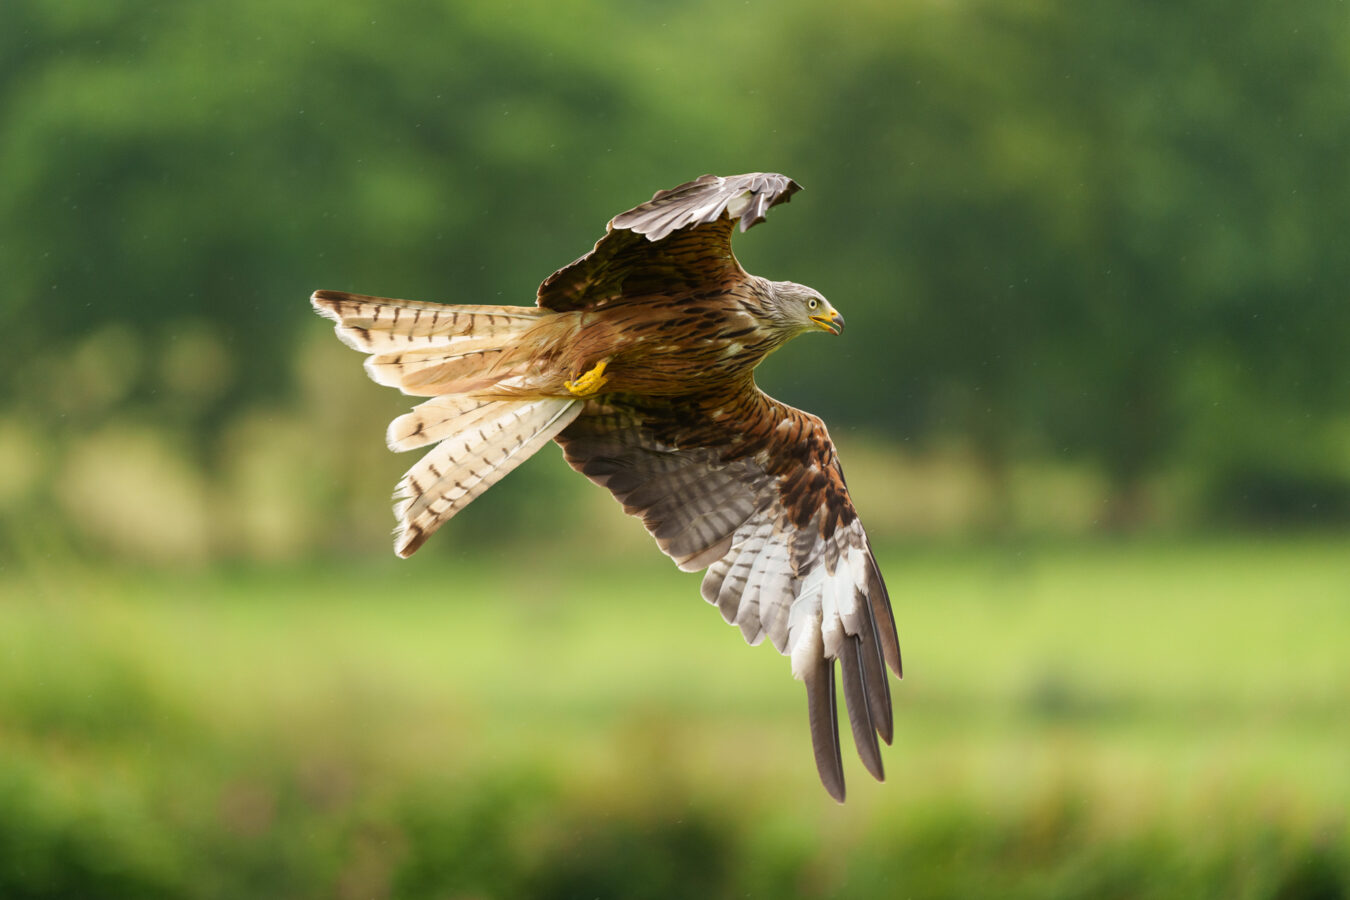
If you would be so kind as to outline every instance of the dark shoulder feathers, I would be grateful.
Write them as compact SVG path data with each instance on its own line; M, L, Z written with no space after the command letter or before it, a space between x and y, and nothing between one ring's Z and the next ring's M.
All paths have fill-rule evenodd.
M725 290L748 278L731 251L731 234L737 221L743 231L764 220L768 208L787 201L801 186L786 176L770 173L752 173L734 176L706 175L671 189L657 192L651 200L614 217L592 251L549 276L539 287L537 305L556 311L586 308L619 298L655 292Z

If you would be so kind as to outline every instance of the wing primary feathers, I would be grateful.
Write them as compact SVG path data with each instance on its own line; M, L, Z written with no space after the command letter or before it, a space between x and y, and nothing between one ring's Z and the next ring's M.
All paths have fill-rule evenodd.
M826 431L818 419L768 399L747 406L765 411L736 424L737 434L763 426L782 439L753 454L732 455L696 429L700 422L685 405L677 410L617 396L589 404L585 413L558 437L570 464L613 492L628 513L641 517L660 547L686 570L709 565L700 592L752 645L768 637L779 652L790 657L793 674L806 685L813 749L822 783L836 800L844 796L839 714L834 671L837 659L842 671L842 697L856 749L866 770L879 780L885 778L880 743L894 740L894 718L887 669L899 667L899 650L889 601L864 531L853 510ZM806 471L822 473L823 478L803 479Z
M731 218L739 218L742 233L764 219L768 208L787 201L800 187L796 182L781 175L770 173L750 173L745 175L721 177L706 175L666 191L657 192L651 200L615 217L611 222L611 228L630 230L646 236L649 241L656 242L683 228L714 223L724 212Z
M869 564L868 593L873 613L872 618L875 625L885 661L897 678L903 678L903 669L897 633L887 588L868 541L866 545L866 556Z
M827 792L841 805L845 800L845 786L840 748L833 661L821 658L803 680L806 686L810 727L814 754L819 776Z
M840 655L845 701L855 745L860 757L868 771L879 781L884 781L884 773L877 736L877 731L872 714L872 699L864 685L863 643L857 636L846 639Z
M893 716L890 690L886 676L885 665L878 639L878 626L872 617L867 617L864 633L858 635L860 659L865 692L877 734L889 745L893 739ZM866 603L865 598L859 597L859 603Z

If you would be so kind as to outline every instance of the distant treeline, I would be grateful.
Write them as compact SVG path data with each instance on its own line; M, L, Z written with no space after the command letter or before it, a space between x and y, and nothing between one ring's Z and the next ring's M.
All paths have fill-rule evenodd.
M10 338L0 372L0 424L15 422L60 457L86 432L131 420L184 436L206 471L219 464L221 429L253 410L296 397L296 342L317 328L305 298L317 286L458 302L531 302L537 281L589 248L610 215L703 171L782 170L807 189L736 245L750 271L816 285L845 313L851 328L842 341L807 341L766 365L765 388L842 426L865 427L920 446L954 441L976 453L996 481L1017 459L1048 459L1096 466L1114 488L1113 518L1129 523L1149 485L1179 475L1197 487L1213 519L1301 520L1350 518L1350 17L1340 1L1028 4L1015 0L933 3L654 4L436 3L405 7L312 0L163 5L107 0L82 9L30 0L0 3L0 321Z

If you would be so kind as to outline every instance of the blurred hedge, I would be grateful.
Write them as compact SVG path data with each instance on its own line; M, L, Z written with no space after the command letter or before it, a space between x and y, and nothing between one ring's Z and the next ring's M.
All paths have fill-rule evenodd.
M173 828L150 809L100 809L88 802L49 796L10 773L0 774L0 802L9 814L0 824L0 894L13 899L62 897L148 898L313 897L456 897L568 900L579 897L672 898L733 898L910 897L937 900L985 896L1047 900L1102 898L1246 897L1255 900L1334 900L1350 891L1346 835L1279 820L1248 830L1222 826L1197 838L1194 822L1156 823L1143 830L1116 833L1071 792L1042 796L1021 810L992 811L968 799L874 817L833 832L756 807L738 810L687 797L646 798L641 803L588 799L544 778L488 776L467 784L421 785L416 793L391 797L380 806L335 815L333 810L307 810L301 786L283 783L243 786L241 796L222 798L218 822L194 818Z

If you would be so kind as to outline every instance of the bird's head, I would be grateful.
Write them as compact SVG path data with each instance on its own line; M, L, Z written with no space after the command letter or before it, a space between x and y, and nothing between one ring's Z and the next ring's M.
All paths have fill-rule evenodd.
M818 330L837 335L843 333L844 319L819 292L806 286L791 282L769 282L771 301L769 312L775 323L795 334Z

